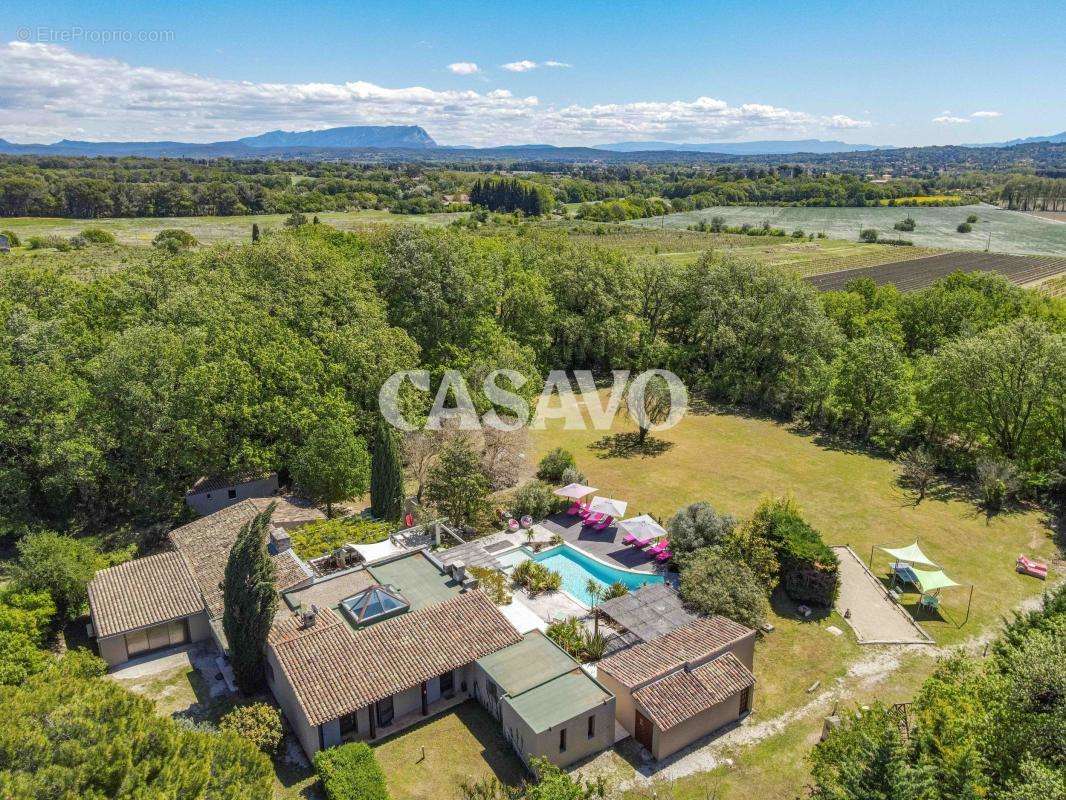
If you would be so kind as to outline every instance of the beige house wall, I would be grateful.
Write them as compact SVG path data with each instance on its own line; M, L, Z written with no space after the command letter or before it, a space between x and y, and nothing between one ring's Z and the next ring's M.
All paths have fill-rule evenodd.
M629 689L609 674L601 671L597 675L597 680L609 691L615 695L615 712L617 720L622 727L632 735L635 733L635 704Z
M737 720L740 715L740 701L741 695L737 694L709 709L665 731L653 725L652 754L656 759L663 759L695 741Z
M235 504L245 499L271 497L278 491L278 478L275 472L261 479L247 482L234 486L226 486L206 492L186 496L186 503L191 509L204 516ZM235 492L235 497L229 497L230 489Z
M564 767L612 746L614 741L615 708L613 698L587 713L583 713L539 733L535 733L515 712L506 698L500 703L501 718L500 723L505 736L528 768L532 769L531 761L532 757L545 758L557 766ZM566 736L567 747L564 752L559 750L560 732L563 728L567 731ZM588 737L588 720L590 716L595 717L594 736Z
M312 726L299 705L292 687L281 668L272 649L268 647L266 652L267 674L267 682L274 696L309 759L320 749L319 730L317 726ZM339 723L337 729L337 743L339 743Z
M130 659L126 642L126 634L142 629L132 629L132 630L110 636L97 638L97 646L100 657L111 667L121 665ZM206 612L200 612L184 618L187 624L190 643L209 639L212 635ZM142 654L135 657L151 657L155 651Z

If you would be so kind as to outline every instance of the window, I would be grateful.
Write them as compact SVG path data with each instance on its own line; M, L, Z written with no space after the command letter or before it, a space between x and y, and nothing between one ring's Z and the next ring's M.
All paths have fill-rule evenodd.
M354 734L358 733L358 720L357 711L352 713L343 715L339 718L340 732L342 738L350 734Z
M566 736L567 732L565 728L560 730L559 743L559 752L565 752L567 748L567 738Z
M453 671L448 671L440 676L440 691L442 695L447 696L454 693L454 675Z
M143 653L183 644L188 640L188 632L186 620L176 620L125 634L127 653L130 658Z
M587 722L587 735L589 739L593 739L595 736L595 722L596 720L595 715L589 715Z
M740 711L742 714L751 710L751 701L752 691L751 687L746 687L741 694Z
M376 709L378 724L384 727L392 724L394 717L394 712L393 697L390 696L376 703Z
M229 499L235 499L237 496L237 490L234 488L232 488L228 490L227 494Z

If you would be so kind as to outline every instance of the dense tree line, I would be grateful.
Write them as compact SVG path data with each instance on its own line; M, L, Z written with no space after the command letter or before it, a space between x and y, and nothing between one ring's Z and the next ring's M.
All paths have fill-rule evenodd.
M216 160L203 162L174 159L118 158L0 157L0 216L54 216L84 218L190 216L194 215L227 216L245 214L339 211L354 209L395 209L400 213L422 213L444 209L444 197L462 190L468 180L447 170L429 170L403 165L389 167L339 163Z
M1004 184L1000 193L1000 201L1009 209L1024 211L1066 211L1066 178L1044 178L1029 176L1011 178Z
M544 186L515 179L491 178L476 180L470 190L470 202L475 205L485 207L492 211L507 212L519 211L528 216L542 216L551 210L553 199L551 192Z
M933 675L922 686L909 710L909 729L904 737L899 721L881 704L862 710L848 710L840 724L812 753L813 800L865 800L890 797L899 800L955 800L959 798L1000 798L1004 800L1049 800L1066 796L1066 591L1061 586L1045 598L1043 609L1015 616L995 642L987 661L959 654L941 662Z
M462 370L475 390L490 371L506 367L531 377L520 392L532 398L547 369L671 368L710 399L760 408L892 452L924 444L943 468L973 476L982 462L1010 465L1017 491L1040 494L1060 486L1066 441L1064 303L988 275L954 276L910 295L862 281L821 296L798 277L768 266L709 253L688 266L626 256L534 229L480 236L456 229L399 228L362 234L342 233L320 224L266 235L256 245L227 245L190 253L157 252L100 275L63 260L16 260L0 275L0 461L2 506L15 521L77 528L126 519L169 519L180 510L182 493L199 476L287 468L326 502L370 483L369 446L375 436L377 389L392 372L421 365L438 377L445 368ZM408 401L416 413L427 409L428 396ZM489 404L476 390L474 400L483 411Z

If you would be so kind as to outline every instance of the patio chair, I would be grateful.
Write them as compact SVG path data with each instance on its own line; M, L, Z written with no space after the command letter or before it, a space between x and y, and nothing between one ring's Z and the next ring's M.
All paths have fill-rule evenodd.
M591 512L588 505L581 505L577 513L583 518L587 518Z
M672 553L669 549L665 549L657 554L655 557L655 561L662 563L668 562L672 557Z
M669 539L663 538L649 549L649 552L657 556L659 554L669 548Z
M510 532L516 532L520 529L520 525L519 521L511 517L507 522L507 527Z
M606 515L600 522L593 526L593 530L600 531L604 530L610 526L614 523L614 519L611 515Z
M585 519L583 523L583 527L593 527L603 520L607 515L599 513L590 513Z
M1042 580L1046 580L1048 572L1048 565L1029 558L1020 554L1016 562L1016 570L1018 573L1025 574L1038 578Z
M579 515L584 508L579 502L575 501L569 508L566 513L573 516Z
M639 549L643 549L647 547L652 541L651 536L646 538L634 538L634 541L629 544Z
M519 520L521 528L526 529L532 528L533 523L533 518L529 515L524 515Z
M623 538L621 543L627 545L634 544L636 541L636 537L631 533L627 533Z

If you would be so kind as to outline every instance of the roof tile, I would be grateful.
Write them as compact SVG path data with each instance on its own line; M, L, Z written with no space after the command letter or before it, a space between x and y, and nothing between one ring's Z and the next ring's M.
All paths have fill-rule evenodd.
M633 696L648 713L649 718L661 729L669 729L694 716L713 707L756 683L754 676L734 653L730 652L690 670L678 670L633 692Z
M88 590L94 628L98 637L108 636L187 616L202 611L204 606L200 592L180 554L176 552L166 552L137 559L98 572L89 585Z

